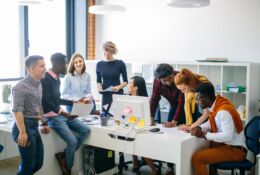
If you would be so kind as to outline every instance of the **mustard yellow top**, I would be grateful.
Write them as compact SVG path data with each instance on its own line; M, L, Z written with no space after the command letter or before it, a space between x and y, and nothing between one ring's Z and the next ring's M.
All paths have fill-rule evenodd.
M186 119L186 125L191 125L193 123L193 119L192 114L195 112L196 102L195 92L189 91L191 92L188 92L184 94L185 96L185 102L184 106ZM195 74L196 77L199 81L199 83L209 82L207 78L205 76L201 75Z

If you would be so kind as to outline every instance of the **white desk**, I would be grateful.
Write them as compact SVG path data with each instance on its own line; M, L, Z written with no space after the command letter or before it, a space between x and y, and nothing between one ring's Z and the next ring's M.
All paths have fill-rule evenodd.
M176 167L176 175L192 175L191 157L194 152L199 149L207 146L207 142L203 139L199 139L194 137L187 133L177 130L177 128L162 128L163 134L159 134L147 132L140 133L136 134L132 133L128 134L129 137L130 138L135 136L135 141L126 141L113 138L108 134L116 136L126 136L127 134L125 131L119 131L114 129L114 127L102 127L98 125L91 125L91 132L90 136L86 139L85 144L105 148L130 154L133 154L173 163L175 163ZM44 145L45 156L44 159L44 164L41 170L36 173L38 175L44 175L48 174L52 175L61 175L61 173L57 162L54 156L55 152L63 151L65 147L65 143L56 133L52 131L49 135L41 134ZM81 149L76 152L73 170L73 174L77 174L81 170L83 169L82 158L82 154Z
M192 171L191 158L193 153L197 150L207 146L207 142L203 139L199 139L194 137L187 133L180 131L176 128L160 128L165 133L159 134L149 132L137 133L136 135L133 133L129 134L129 138L133 137L136 139L133 141L126 141L113 138L108 134L124 136L128 133L123 131L119 131L111 127L91 126L92 132L89 138L85 142L86 144L99 147L136 155L155 159L173 163L176 165L176 175L193 175Z

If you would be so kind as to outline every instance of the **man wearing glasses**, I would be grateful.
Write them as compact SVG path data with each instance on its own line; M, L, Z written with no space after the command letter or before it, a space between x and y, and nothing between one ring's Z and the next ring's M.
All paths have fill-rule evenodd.
M210 141L210 147L200 151L195 152L192 158L192 163L196 173L196 175L208 175L207 165L212 164L224 162L235 161L241 161L245 159L247 152L246 148L242 122L238 113L235 108L228 99L219 95L216 96L215 93L214 86L210 83L201 83L196 89L197 101L199 106L204 109L208 107L210 112L208 121L192 129L190 134L199 138L204 138ZM216 174L216 171L214 169L210 169L210 175Z

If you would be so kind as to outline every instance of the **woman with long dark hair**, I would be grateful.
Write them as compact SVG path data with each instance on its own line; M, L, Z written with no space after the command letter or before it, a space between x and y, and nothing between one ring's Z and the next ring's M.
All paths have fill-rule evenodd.
M143 77L137 76L135 76L131 78L129 83L128 86L129 93L133 96L143 96L148 97L148 95L145 81ZM156 175L157 174L157 170L154 164L152 159L146 158L144 158L144 159L148 165L152 170L152 175ZM134 155L133 156L133 171L136 172L137 172L139 168L138 165L138 157Z

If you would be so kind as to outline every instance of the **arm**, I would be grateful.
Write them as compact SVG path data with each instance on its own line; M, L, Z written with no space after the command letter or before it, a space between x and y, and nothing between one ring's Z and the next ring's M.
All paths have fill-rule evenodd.
M70 80L69 75L66 75L64 79L64 87L62 93L62 98L69 100L73 99L72 98L70 94L71 85L71 81Z
M234 125L233 119L230 113L227 111L222 110L217 113L217 116L215 116L215 120L216 119L218 123L219 121L220 129L217 133L207 133L206 137L207 137L208 140L211 140L217 142L229 142L232 138L235 131L236 133L236 129Z
M113 89L116 93L117 92L121 89L122 89L127 85L128 81L127 75L126 66L124 62L122 62L121 70L122 78L123 78L123 82L121 82L121 84L117 86L114 86Z
M184 111L184 95L181 91L180 93L179 91L178 102L177 106L176 111L173 117L172 123L175 123L177 126L177 123L179 120Z
M42 124L41 125L41 132L45 134L49 133L50 131L50 127L49 129L47 121L44 120L44 116L43 109L42 107L40 110L40 119Z
M116 86L115 85L112 89L114 90L112 91L118 92L119 90L124 88L127 84L127 82L122 82L120 85Z
M27 142L28 138L26 131L25 125L24 122L24 118L23 113L25 100L26 98L26 94L23 90L23 89L18 87L14 87L12 92L13 100L13 107L12 111L14 112L15 116L15 121L19 131L19 133L18 137L16 141L17 141L18 145L20 145L24 147L26 147Z
M154 119L157 107L158 107L158 104L161 98L160 87L160 81L155 79L154 80L153 85L153 89L151 99L150 105L151 117L151 121L153 125L154 123Z
M83 96L85 97L81 100L85 103L92 103L93 99L93 97L91 93L91 80L90 76L86 71L85 75L86 75L85 79L86 83L85 90L83 90L87 93Z
M86 72L87 78L86 76L87 85L86 90L87 94L86 97L92 96L91 93L91 78L89 74L87 73Z
M207 139L206 135L209 130L210 132L210 122L208 121L199 126L197 126L193 128L191 128L190 132L192 133L190 134L199 138L203 138Z
M203 111L204 111L202 116L200 118L199 117L197 121L193 123L190 127L191 129L195 127L200 125L201 124L205 121L206 121L209 115L209 113L208 109L204 109Z
M102 86L102 78L99 68L99 62L96 67L96 71L97 83L97 90L100 91L103 89Z
M24 123L24 118L22 112L15 112L15 116L16 124L19 130L19 134L17 140L16 140L18 145L20 145L24 147L26 147L28 139L27 132L26 134L26 129Z

